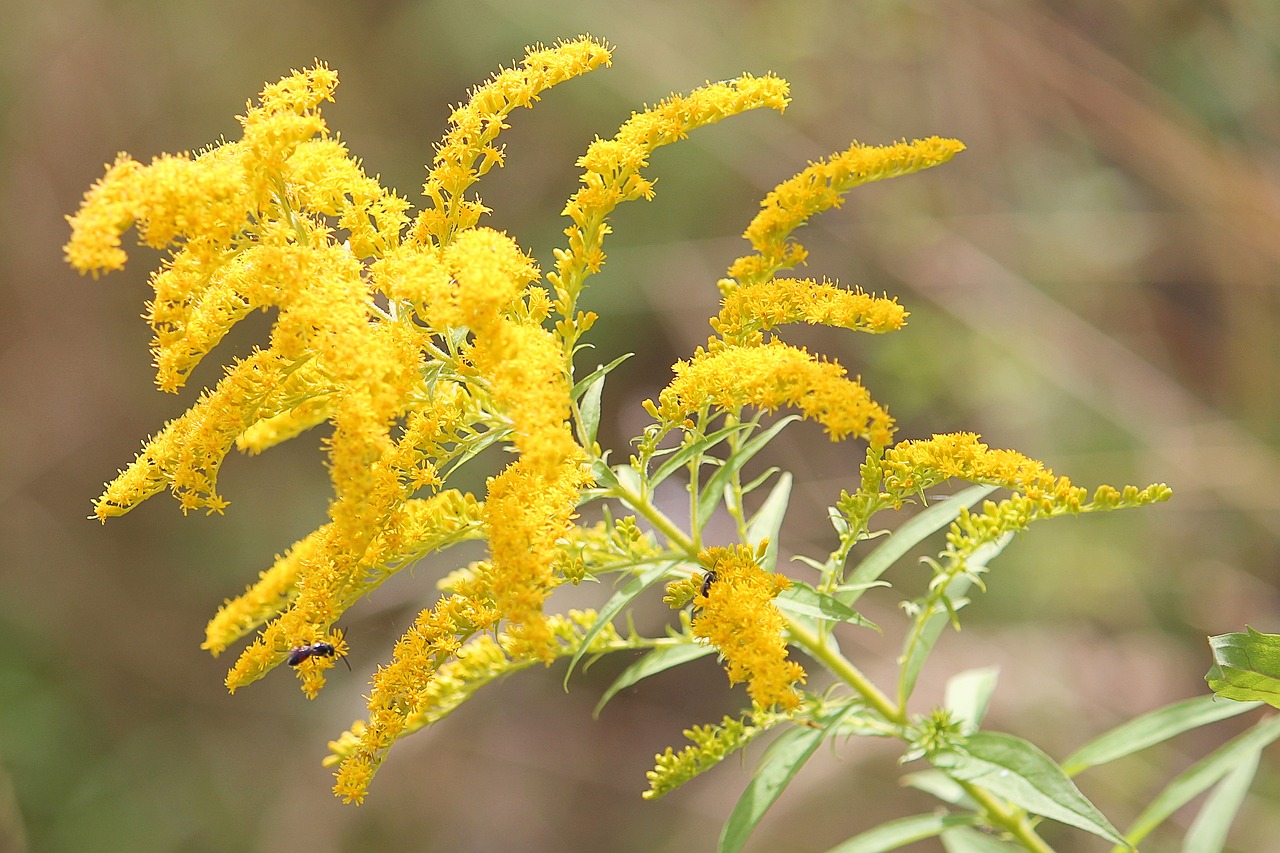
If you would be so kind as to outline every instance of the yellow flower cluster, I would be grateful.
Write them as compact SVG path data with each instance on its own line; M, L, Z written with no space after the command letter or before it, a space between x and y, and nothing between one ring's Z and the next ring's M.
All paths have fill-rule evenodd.
M892 442L893 421L858 382L847 378L840 364L819 359L803 349L765 339L765 332L784 324L803 322L876 333L902 328L908 313L894 300L845 289L825 280L774 278L776 271L805 262L805 250L789 236L812 215L840 205L844 193L858 185L943 164L965 148L959 141L933 137L885 146L855 145L830 159L813 164L772 191L762 203L762 209L744 234L757 253L737 259L719 285L723 297L721 311L710 323L717 335L689 361L676 364L674 380L660 393L657 404L646 400L645 408L660 424L651 442L678 428L697 432L707 427L705 421L723 413L735 419L746 405L769 411L785 405L798 408L804 417L821 423L833 441L853 437L866 438L875 449Z
M509 236L478 225L486 209L468 189L504 156L496 139L514 108L531 106L546 88L610 62L607 45L586 37L528 51L519 66L496 73L454 111L423 188L427 205L412 218L408 202L367 174L325 124L319 106L333 98L338 76L322 63L268 86L240 120L244 134L194 155L164 155L145 165L121 154L73 215L66 255L72 266L93 276L124 266L121 236L133 226L144 244L170 251L150 282L155 294L147 309L159 388L175 393L235 324L256 310L275 310L269 342L227 367L225 376L151 440L94 504L99 519L120 515L167 488L185 511L221 512L228 503L216 490L219 465L232 448L256 454L324 423L333 494L326 523L297 543L209 622L204 647L217 654L255 629L259 633L226 675L230 691L248 684L289 660L309 697L347 647L334 625L357 600L419 557L467 539L487 538L489 558L453 580L446 595L419 616L397 645L393 661L376 674L360 741L338 777L342 795L358 801L387 748L440 702L440 676L477 634L506 625L504 654L516 662L550 661L567 642L557 620L543 616L544 600L559 584L584 578L583 548L597 547L574 527L574 510L592 483L588 458L571 431L573 355L595 316L574 309L583 281L603 264L608 215L622 201L651 197L654 182L641 174L652 151L704 125L755 107L785 108L788 88L779 78L746 76L666 99L628 119L613 139L595 141L580 161L583 187L566 205L568 243L543 289L537 265ZM866 400L850 406L839 400L841 370L809 369L818 388L809 406L835 433L867 433L884 414ZM487 447L506 444L519 456L488 482L484 500L445 487L450 473ZM856 325L883 324L875 308L832 295L764 321L790 322L792 315L842 317ZM648 548L633 523L614 530L635 540L613 543L623 561ZM298 657L293 651L329 644L333 653ZM796 398L806 377L796 375L785 398Z
M791 711L799 705L800 697L793 685L805 681L805 672L799 664L789 659L785 634L786 621L772 600L790 585L788 577L761 569L751 546L708 548L698 557L710 581L694 600L699 609L692 625L694 636L705 639L718 649L725 662L730 684L746 682L753 703L762 708L776 707Z
M439 645L427 641L425 633L419 632L397 644L397 659L390 668L377 672L371 705L380 708L366 721L358 721L329 746L331 752L324 764L339 767L334 792L349 802L361 803L373 776L393 741L445 718L485 684L539 662L540 656L530 655L524 641L509 634L477 636L447 654ZM597 618L594 611L573 611L546 619L548 641L540 652L550 649L552 658L574 653ZM588 651L598 654L634 647L608 625L592 638ZM432 674L420 684L405 683L405 678L419 678L424 671ZM416 654L420 659L410 666L406 660Z
M740 258L730 267L729 276L743 285L769 281L777 271L804 263L807 254L803 247L790 239L791 234L813 215L840 205L844 194L856 186L918 171L947 162L966 147L958 141L934 136L923 140L905 141L886 146L868 146L855 142L845 151L818 162L773 189L761 204L761 209L744 234L755 250L755 254Z
M1000 486L1019 492L1035 500L1078 509L1088 494L1083 488L1073 486L1068 478L1056 476L1040 462L1013 450L990 449L975 433L961 432L950 434L936 434L929 439L904 441L886 450L880 463L882 474L881 488L900 506L903 500L950 479Z
M755 738L787 718L757 709L749 723L725 716L719 724L694 726L683 733L692 743L677 753L670 747L655 756L655 769L645 772L651 786L641 795L645 799L657 799L718 764L726 757L746 747Z

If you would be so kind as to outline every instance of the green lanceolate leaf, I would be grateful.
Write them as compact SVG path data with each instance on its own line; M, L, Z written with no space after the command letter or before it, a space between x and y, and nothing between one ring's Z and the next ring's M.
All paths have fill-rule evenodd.
M637 597L682 563L678 559L657 564L630 579L627 584L610 598L600 610L597 620L585 633L569 663L566 673L564 683L567 689L569 679L576 665L587 652L594 637Z
M800 418L793 415L782 418L761 433L742 444L705 483L699 495L697 519L701 525L705 525L713 513L717 504L722 500L725 487L730 484L734 475L784 428ZM745 424L739 426L754 426L754 424Z
M946 830L940 837L946 853L1017 853L1026 849L1021 845L1013 843L969 827L957 827Z
M1239 701L1262 701L1280 709L1280 635L1266 634L1247 628L1248 634L1233 633L1209 637L1214 664L1204 678L1218 696Z
M999 671L996 666L965 671L952 676L947 682L945 690L944 706L953 712L954 719L962 723L962 733L969 734L978 730L987 710L988 704L997 682Z
M722 832L718 849L719 853L735 853L740 850L769 807L773 804L835 725L856 706L851 705L840 709L817 721L820 728L796 726L777 738L764 753L759 767L731 814Z
M577 382L573 387L571 393L572 399L577 399L586 392L589 387L601 383L604 377L624 361L634 355L629 353L617 358L606 365L598 366L594 371Z
M1135 718L1101 735L1066 758L1062 763L1064 769L1071 777L1088 768L1110 762L1162 742L1186 731L1241 714L1257 707L1262 703L1239 703L1216 701L1210 696L1202 696L1178 702Z
M995 490L995 486L980 485L971 487L936 503L912 517L861 561L845 584L853 589L840 595L843 604L853 605L867 588L904 555L926 538L954 521L963 508L971 506Z
M808 584L793 580L791 586L777 596L774 602L780 610L814 619L849 623L880 630L876 625L856 611L840 602L837 598L820 592Z
M1029 812L1083 829L1117 844L1126 844L1125 840L1100 811L1085 797L1057 764L1033 744L1011 735L992 732L978 732L969 737L962 748L942 751L930 757L931 762L951 778L977 786Z
M656 647L622 672L604 694L593 711L593 716L598 716L610 699L620 691L650 676L715 652L714 646L689 643L680 643L671 645Z
M1234 769L1213 790L1185 836L1182 849L1186 853L1222 853L1228 833L1256 774L1260 761L1260 751L1254 751L1244 756Z
M733 434L751 429L754 425L750 423L739 423L713 432L695 441L672 449L671 454L655 472L649 480L649 485L652 489L696 457L705 455L707 451ZM708 459L707 462L721 463L720 459Z
M631 355L627 354L618 358L606 365L598 368L574 386L572 396L576 403L578 414L579 439L584 447L590 449L596 441L601 413L601 399L606 375Z
M851 838L831 849L827 853L886 853L918 841L937 836L947 829L974 824L975 817L967 815L953 815L921 814L889 821Z
M1280 716L1270 716L1206 757L1197 762L1169 783L1134 822L1126 836L1132 844L1138 844L1168 817L1192 799L1211 787L1242 764L1252 760L1252 756L1280 737Z
M777 563L778 543L779 532L789 504L793 477L788 473L783 473L761 507L748 523L748 542L758 543L767 539L768 543L762 564L766 570L774 571Z

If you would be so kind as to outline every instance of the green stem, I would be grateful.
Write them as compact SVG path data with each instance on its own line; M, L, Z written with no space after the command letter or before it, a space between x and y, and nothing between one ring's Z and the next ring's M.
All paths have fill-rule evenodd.
M888 721L900 726L905 726L907 722L904 710L895 706L855 665L832 648L817 635L793 620L789 620L788 629L791 639L805 649L806 653L859 693L872 708Z
M648 501L620 486L611 489L608 495L620 501L650 523L665 536L674 549L685 552L692 559L696 559L698 550L693 541L678 525L658 510Z
M1025 813L1012 811L1006 807L1004 803L984 789L971 783L955 780L982 809L993 822L1010 833L1025 848L1036 853L1054 853L1053 848L1037 835L1030 821Z

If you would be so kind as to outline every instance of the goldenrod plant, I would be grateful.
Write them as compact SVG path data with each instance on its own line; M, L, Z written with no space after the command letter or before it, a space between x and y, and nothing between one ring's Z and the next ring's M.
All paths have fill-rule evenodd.
M155 296L146 306L158 386L175 393L236 323L256 310L275 310L269 342L227 365L223 377L154 437L95 501L97 519L119 516L166 489L186 512L222 513L229 504L216 489L220 465L232 447L252 455L323 424L333 492L326 522L291 547L210 620L203 647L215 655L253 634L225 678L232 693L285 667L312 698L350 648L340 622L348 609L398 572L461 541L485 541L487 556L435 580L424 608L372 676L367 716L330 743L338 797L359 804L395 742L447 716L485 684L518 670L567 658L568 679L581 661L618 651L636 656L601 701L655 673L715 653L731 685L746 685L741 714L688 729L689 745L658 754L644 797L659 798L765 734L771 742L751 784L725 825L720 849L739 850L762 815L820 744L859 735L897 738L921 769L906 781L939 797L937 810L863 831L838 849L878 852L937 835L952 849L979 841L1045 852L1041 822L1057 820L1130 849L1176 806L1235 768L1183 780L1127 833L1119 832L1070 780L1074 774L1244 707L1199 699L1155 713L1057 763L1025 739L980 728L996 680L990 669L954 674L943 706L922 711L911 704L921 667L948 625L954 626L1004 544L1035 521L1158 503L1172 494L1164 484L1087 491L1016 451L992 449L970 432L896 441L892 417L841 364L785 342L781 327L804 322L881 335L902 328L908 314L896 300L828 281L782 275L807 259L793 232L856 186L945 164L965 146L937 137L879 146L857 144L810 165L769 193L744 233L752 250L729 266L707 344L673 366L674 377L644 408L653 422L634 440L628 461L614 464L597 442L604 383L619 362L584 370L595 314L577 307L586 282L603 268L611 212L622 202L653 197L649 155L701 127L750 109L787 107L788 84L775 76L744 75L671 96L632 115L611 138L595 140L580 159L581 187L564 206L566 242L545 274L512 237L481 225L487 210L471 187L505 157L498 138L516 107L532 107L545 89L610 63L608 45L585 37L528 50L522 62L491 77L453 111L425 181L421 210L367 174L320 115L339 81L323 62L267 86L240 118L242 138L143 164L122 153L70 218L69 263L92 276L124 266L123 233L134 226L141 244L170 251L150 280ZM797 418L818 422L832 441L860 442L860 473L827 512L835 529L831 553L815 557L789 554L778 541L792 477L773 469L748 481L743 468ZM863 594L892 595L884 576L914 545L945 527L945 548L926 564L933 579L903 606L903 643L896 684L874 684L837 644L841 632L878 629L855 609ZM632 604L662 586L674 615L665 634L643 637L626 617ZM596 611L553 612L548 600L559 586L586 582L614 588ZM450 486L460 470L502 462L479 496ZM654 502L655 489L672 479L688 494L687 513L677 518ZM708 521L729 518L734 541L709 541ZM1252 754L1280 732L1274 720L1252 731ZM1231 814L1219 807L1213 827L1230 824Z

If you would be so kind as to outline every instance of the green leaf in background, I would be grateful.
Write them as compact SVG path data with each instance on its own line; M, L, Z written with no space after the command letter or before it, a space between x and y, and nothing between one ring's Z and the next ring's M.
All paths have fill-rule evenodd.
M779 433L792 422L799 420L798 416L791 415L782 418L758 435L751 438L734 451L718 470L708 479L699 495L697 511L699 523L704 526L713 514L716 506L723 498L724 489L732 482L732 477ZM754 424L740 424L738 428L754 427Z
M931 763L955 780L973 784L1032 813L1083 829L1117 844L1125 845L1125 840L1100 811L1085 797L1057 764L1033 744L1011 735L993 732L977 732L967 739L962 750L944 750L930 757Z
M851 838L831 849L827 853L886 853L911 843L934 837L951 828L972 825L976 817L969 815L955 815L921 814L889 821Z
M1070 777L1088 768L1110 762L1162 742L1186 731L1241 714L1257 707L1262 703L1236 703L1215 701L1213 696L1201 696L1175 703L1131 720L1101 735L1066 758L1061 764Z
M978 730L987 710L988 704L997 682L999 671L998 666L968 670L957 674L948 679L945 690L944 706L952 711L954 719L963 723L961 730L966 735Z
M657 647L624 670L604 693L593 712L593 716L598 716L610 699L620 691L637 683L647 677L715 652L714 646L689 643L680 643L671 645Z
M963 508L971 506L995 490L996 486L980 485L971 487L935 503L903 524L862 560L843 586L853 587L850 591L841 595L841 601L851 607L867 588L904 555L927 537L954 521Z
M946 853L1013 853L1026 850L1022 846L968 827L950 828L940 836Z
M569 679L577 664L586 653L593 639L629 604L649 587L660 580L682 563L678 560L669 560L658 564L631 578L625 586L611 597L599 611L598 619L585 633L568 665L564 681L566 689Z
M769 807L773 804L835 725L857 706L848 705L818 720L819 728L796 726L778 737L767 749L754 776L735 806L721 834L718 849L719 853L735 853L740 850Z
M1267 718L1193 765L1169 783L1133 823L1126 836L1132 844L1136 845L1173 813L1243 764L1253 760L1253 756L1280 736L1280 714Z
M1232 633L1209 637L1213 661L1213 665L1204 678L1217 696L1238 701L1262 701L1280 709L1280 635L1264 634L1246 626L1247 634Z
M754 544L768 539L765 555L760 565L770 572L776 570L779 532L790 501L793 478L790 473L783 473L756 514L748 522L748 542Z
M1260 761L1260 751L1254 751L1245 755L1237 765L1210 794L1184 838L1182 850L1186 853L1219 853L1223 850L1228 833L1256 774Z
M616 359L607 365L600 366L594 371L574 386L571 399L575 400L579 415L578 425L579 429L579 438L585 448L591 448L596 441L601 412L601 398L606 375L632 355L626 354Z

